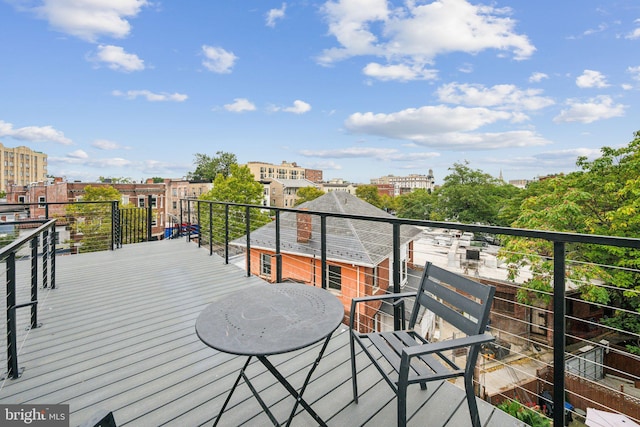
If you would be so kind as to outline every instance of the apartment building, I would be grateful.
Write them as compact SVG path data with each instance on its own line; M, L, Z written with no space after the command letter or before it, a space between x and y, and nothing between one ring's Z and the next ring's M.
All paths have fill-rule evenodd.
M208 192L213 188L213 183L206 181L191 181L183 179L165 179L164 182L165 188L166 210L167 217L166 222L168 223L176 223L180 216L180 199L192 198L195 199Z
M254 176L257 181L269 179L289 180L306 179L312 182L317 183L322 181L323 173L321 170L309 169L298 166L295 162L288 162L284 161L279 165L277 165L264 162L248 162L246 165Z
M389 175L378 178L371 179L370 182L373 185L394 185L394 196L411 192L417 189L424 189L432 192L435 188L435 181L432 169L429 169L428 175L420 174L411 174L407 176L399 176Z
M34 151L27 147L21 146L14 148L7 147L0 143L0 163L2 166L2 176L0 179L0 191L9 192L11 185L25 186L33 182L41 181L45 179L47 175L47 155L41 152Z
M298 199L297 193L300 188L309 187L316 187L316 184L306 179L266 179L261 181L264 188L263 206L286 207L294 207Z
M326 193L337 191L338 192L344 192L355 195L356 193L357 185L346 181L340 178L334 178L327 182L323 182L321 185L321 189Z

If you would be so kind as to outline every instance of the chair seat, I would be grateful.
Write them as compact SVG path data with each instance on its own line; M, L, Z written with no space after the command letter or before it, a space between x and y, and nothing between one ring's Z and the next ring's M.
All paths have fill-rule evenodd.
M355 336L365 350L367 354L374 362L378 359L375 353L371 351L374 347L392 369L390 372L383 372L384 376L397 387L402 351L406 348L430 343L413 331L404 331L400 330L378 333L359 334ZM408 379L408 384L452 378L464 375L464 370L457 366L451 359L440 352L411 358L411 368ZM372 345L367 347L367 341Z

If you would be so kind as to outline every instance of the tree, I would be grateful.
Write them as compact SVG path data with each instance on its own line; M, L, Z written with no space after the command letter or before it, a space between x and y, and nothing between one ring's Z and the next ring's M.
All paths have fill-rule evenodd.
M374 185L359 185L356 189L356 196L368 203L379 208L382 208L382 200L377 187Z
M102 186L98 187L90 186L85 186L82 202L96 202L94 203L80 203L67 205L66 210L66 215L71 225L71 244L77 244L76 246L80 252L89 252L109 249L111 241L112 218L111 201L119 201L121 197L120 193L112 186Z
M403 194L397 197L397 216L401 218L405 218L425 220L431 219L431 215L437 198L425 189L416 189L414 192Z
M547 179L527 188L527 195L522 202L519 216L512 226L524 228L618 236L637 237L640 232L640 133L636 131L634 140L625 147L616 149L605 147L601 148L602 157L589 162L585 157L578 158L577 163L580 171ZM577 263L568 263L568 278L579 285L582 297L586 301L611 305L617 309L604 321L607 325L629 331L640 337L640 274L636 272L640 267L640 251L635 249L593 245L567 245L567 258ZM524 265L530 267L533 274L518 297L526 303L531 296L539 296L553 290L551 257L553 249L549 242L511 237L506 239L501 255L512 266L514 275ZM628 347L630 351L640 354L640 341ZM605 285L600 287L599 281L604 281ZM600 266L612 266L606 269Z
M468 165L468 161L463 164L457 163L450 169L451 173L445 177L443 186L436 192L437 202L432 213L432 219L452 221L466 223L480 223L490 225L503 225L500 211L505 204L521 190L479 170L472 170Z
M98 182L105 183L105 182L114 183L125 183L123 184L133 183L133 180L129 177L105 177L101 176L98 178Z
M296 202L296 206L301 204L315 199L325 194L323 191L314 186L305 187L301 188L297 191L297 196L298 198Z
M237 158L235 154L225 152L221 151L217 151L215 157L211 157L205 154L199 153L195 154L194 164L197 166L194 172L189 172L187 176L187 180L201 180L209 182L213 182L220 173L226 178L232 173L231 168L232 165L237 164Z
M164 182L164 178L162 177L153 177L152 180L153 183L162 183Z
M230 172L227 177L222 173L218 174L213 182L213 188L208 192L202 195L199 199L204 200L255 205L261 205L263 194L263 186L255 180L248 166L240 166L234 163L230 165ZM246 208L231 206L229 210L229 218L230 240L242 236L245 232ZM224 242L224 206L215 204L212 208L212 222L213 234L212 239L219 243ZM257 228L267 223L270 219L268 215L261 210L253 209L250 213L251 217L250 222L253 229ZM200 218L201 233L207 233L209 228L208 204L201 205Z

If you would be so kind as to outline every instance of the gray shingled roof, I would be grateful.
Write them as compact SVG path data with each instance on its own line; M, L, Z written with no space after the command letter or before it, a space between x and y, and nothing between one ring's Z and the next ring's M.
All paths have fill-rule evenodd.
M369 221L327 217L327 259L372 267L377 265L392 254L392 225ZM346 192L330 192L312 201L301 204L299 208L311 211L339 213L371 217L394 218L392 215ZM308 243L297 243L297 214L292 212L282 212L280 216L281 252L319 258L321 245L320 238L320 217L312 214L312 236ZM275 221L251 232L251 248L275 250ZM422 231L418 228L413 226L400 226L401 245L411 241ZM232 244L246 246L246 237L235 240Z

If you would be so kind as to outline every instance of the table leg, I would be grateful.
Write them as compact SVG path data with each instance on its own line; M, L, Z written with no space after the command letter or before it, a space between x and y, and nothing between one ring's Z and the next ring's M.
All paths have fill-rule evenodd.
M295 414L298 405L301 405L316 421L321 426L326 427L326 423L319 416L303 398L302 396L309 382L312 375L319 363L325 351L331 336L330 334L326 339L304 382L304 383L299 392L285 379L271 362L264 356L257 356L258 358L263 364L269 370L296 400L296 401L286 425L289 426Z
M218 423L226 407L230 400L232 395L236 388L241 378L245 377L245 381L247 381L246 377L244 373L250 362L253 356L249 356L246 362L242 368L232 388L228 394L226 399L213 425L215 427Z

